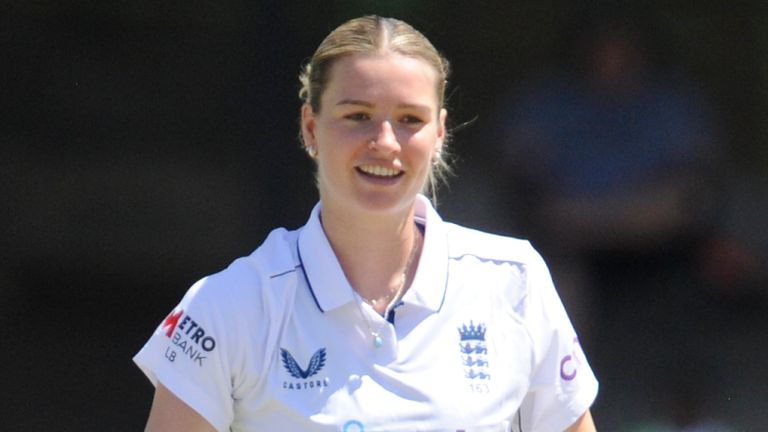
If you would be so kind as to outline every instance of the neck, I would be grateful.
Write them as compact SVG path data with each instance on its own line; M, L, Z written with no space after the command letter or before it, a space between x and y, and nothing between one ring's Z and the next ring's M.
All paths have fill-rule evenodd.
M338 212L331 208L324 208L320 211L323 228L348 280L355 291L375 309L380 313L384 312L393 299L402 295L406 291L415 272L421 247L420 233L415 227L413 208L403 215L352 215L346 212Z

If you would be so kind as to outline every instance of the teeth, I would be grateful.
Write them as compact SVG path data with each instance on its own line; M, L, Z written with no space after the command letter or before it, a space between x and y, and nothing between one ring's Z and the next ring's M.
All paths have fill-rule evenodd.
M401 173L401 171L395 169L378 166L368 165L364 165L359 167L361 171L365 172L365 173L377 176L386 177L392 177L397 175Z

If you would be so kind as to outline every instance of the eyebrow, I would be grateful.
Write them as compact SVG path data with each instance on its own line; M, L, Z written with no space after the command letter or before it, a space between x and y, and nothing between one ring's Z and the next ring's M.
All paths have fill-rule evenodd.
M369 108L373 107L373 104L365 101L353 99L343 99L336 104L336 106L351 105L359 105L364 106Z
M369 108L373 108L374 104L363 100L351 99L344 99L335 104L337 106L352 105L356 105L363 106ZM407 108L426 109L430 108L426 105L416 104L410 103L402 103L396 106L399 108Z

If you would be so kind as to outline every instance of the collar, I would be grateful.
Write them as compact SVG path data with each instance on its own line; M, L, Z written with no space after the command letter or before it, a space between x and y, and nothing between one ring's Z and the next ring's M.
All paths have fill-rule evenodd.
M318 202L311 212L308 221L300 231L297 244L298 255L309 290L321 312L329 311L355 300L354 291L346 278L325 234L320 221L320 212L323 202ZM447 286L448 254L447 233L442 220L427 198L421 194L416 197L414 209L416 222L424 226L424 242L417 270L412 285L403 297L402 302L428 309L435 312L439 311L443 303Z

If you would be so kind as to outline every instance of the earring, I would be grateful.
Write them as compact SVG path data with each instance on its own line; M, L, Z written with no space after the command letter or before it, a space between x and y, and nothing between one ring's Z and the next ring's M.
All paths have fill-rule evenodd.
M375 148L377 145L377 141L374 139L368 143L368 149L371 150L375 149Z
M434 155L433 156L432 162L433 166L437 166L440 164L442 156L440 151L436 151Z
M308 155L313 159L317 157L318 153L317 149L315 147L311 146L306 146L305 149Z

